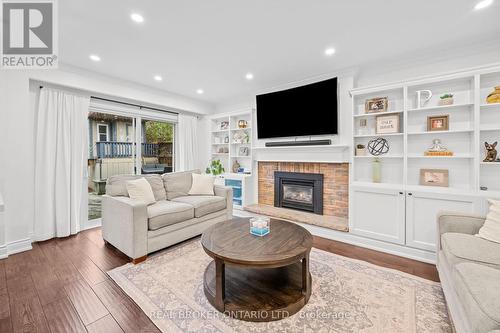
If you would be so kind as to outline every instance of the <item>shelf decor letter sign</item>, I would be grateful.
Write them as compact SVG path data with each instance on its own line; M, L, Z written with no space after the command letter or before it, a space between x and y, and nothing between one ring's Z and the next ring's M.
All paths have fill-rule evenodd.
M2 0L1 13L2 28L1 37L1 69L44 69L57 68L58 61L57 52L57 24L56 5L55 0L37 0L26 1Z

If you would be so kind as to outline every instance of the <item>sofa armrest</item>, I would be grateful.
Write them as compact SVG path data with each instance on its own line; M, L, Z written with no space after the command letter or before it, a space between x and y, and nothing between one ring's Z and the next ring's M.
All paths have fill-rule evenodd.
M226 207L228 214L228 219L232 219L233 207L233 191L232 187L218 185L214 185L214 195L226 198Z
M473 235L478 233L479 229L481 228L485 221L485 217L478 215L464 213L450 212L440 212L437 218L438 228L438 249L441 250L441 235L448 232L469 234Z
M102 230L103 238L122 252L131 258L136 259L147 255L147 243L148 217L146 204L141 202L135 201L127 197L113 197L105 194L102 198Z

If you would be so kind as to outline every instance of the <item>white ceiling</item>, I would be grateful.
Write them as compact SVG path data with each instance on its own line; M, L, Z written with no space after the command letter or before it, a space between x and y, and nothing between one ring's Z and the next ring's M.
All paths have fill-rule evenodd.
M116 77L215 103L260 90L312 77L340 69L402 56L410 56L415 52L436 47L464 45L497 37L500 30L500 0L482 11L474 11L475 0L278 0L175 0L63 0L59 2L60 62ZM129 19L132 12L141 13L146 20L139 25ZM324 56L326 47L334 47L337 51L333 57ZM100 55L102 61L97 63L88 60L91 53ZM256 78L248 82L244 76L251 71ZM163 77L163 82L156 82L152 77L157 74ZM205 92L202 96L196 93L197 88L203 88Z

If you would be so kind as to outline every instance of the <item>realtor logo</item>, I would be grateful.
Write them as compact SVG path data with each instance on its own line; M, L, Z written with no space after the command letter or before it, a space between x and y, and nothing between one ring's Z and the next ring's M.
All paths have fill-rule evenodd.
M35 69L40 68L57 68L56 41L56 17L55 4L54 0L37 1L33 0L29 2L10 0L3 0L1 13L2 15L2 54L1 68Z

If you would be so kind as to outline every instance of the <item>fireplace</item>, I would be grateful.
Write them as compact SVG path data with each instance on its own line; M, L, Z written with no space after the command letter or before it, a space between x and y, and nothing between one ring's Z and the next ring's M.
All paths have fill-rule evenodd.
M306 173L286 172L276 171L274 174L274 206L299 210L310 212L321 215L323 215L323 174Z

